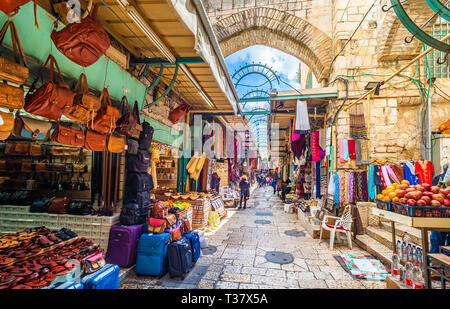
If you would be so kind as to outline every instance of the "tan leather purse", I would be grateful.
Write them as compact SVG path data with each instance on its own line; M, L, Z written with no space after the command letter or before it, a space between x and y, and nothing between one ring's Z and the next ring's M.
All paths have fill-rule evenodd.
M114 153L120 153L124 151L125 149L125 138L123 137L118 137L111 135L108 138L108 143L107 148L109 152Z
M51 153L54 156L80 156L81 152L81 148L72 147L58 146L52 146Z
M89 93L89 90L85 74L81 74L73 91L77 92L72 107L64 111L64 115L68 118L81 123L86 123L93 120L101 106L101 102L99 98L94 95Z
M6 140L10 135L14 127L14 115L10 113L1 112L0 110L0 116L3 121L3 123L4 124L0 125L0 140Z

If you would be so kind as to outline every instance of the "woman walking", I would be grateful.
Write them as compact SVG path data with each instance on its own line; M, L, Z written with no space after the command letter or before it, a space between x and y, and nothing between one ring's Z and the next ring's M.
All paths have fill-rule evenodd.
M243 209L246 209L246 204L249 197L249 188L250 186L246 175L243 175L239 184L240 190L240 203L238 209L242 209L242 203L244 199L244 205Z

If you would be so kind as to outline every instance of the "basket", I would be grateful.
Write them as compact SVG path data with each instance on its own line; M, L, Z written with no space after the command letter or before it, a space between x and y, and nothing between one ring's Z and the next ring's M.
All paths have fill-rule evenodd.
M421 206L411 206L398 203L393 203L392 208L393 212L411 217L422 217L445 218L450 218L450 207L443 207Z
M375 199L375 200L377 207L378 208L383 210L392 211L392 202L385 201L377 199Z

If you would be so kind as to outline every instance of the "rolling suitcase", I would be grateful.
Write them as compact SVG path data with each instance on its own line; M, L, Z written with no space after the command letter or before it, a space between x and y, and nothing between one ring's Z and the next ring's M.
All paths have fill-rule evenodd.
M143 233L139 239L138 246L136 264L136 274L140 275L163 276L167 271L167 247L170 240L170 234L166 233L157 234L153 234Z
M184 274L190 271L192 264L192 251L190 242L187 238L182 237L179 241L173 242L168 246L168 268L171 279L173 277L182 277L184 280Z
M106 255L106 263L119 265L121 267L129 267L136 263L136 258L137 244L142 232L142 226L140 225L120 226L122 225L113 225L110 230L109 237L108 245Z
M186 238L190 241L192 250L192 255L193 260L194 264L199 258L201 254L200 239L198 234L196 233L190 232L185 234L182 236Z
M119 289L119 278L120 266L113 264L107 264L99 270L91 274L87 275L81 277L81 282L85 289Z
M61 284L58 285L54 288L57 289L84 289L83 285L81 283L77 282L70 281L72 282L68 282Z

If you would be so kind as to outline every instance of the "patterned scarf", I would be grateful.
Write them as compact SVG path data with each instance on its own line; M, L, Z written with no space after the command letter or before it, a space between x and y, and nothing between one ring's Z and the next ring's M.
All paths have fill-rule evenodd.
M345 203L348 204L349 202L349 173L345 173L345 181L344 185L345 189Z
M342 207L344 205L345 201L345 174L343 173L339 173L339 203Z
M334 203L338 205L337 207L339 207L339 193L340 195L339 188L339 174L337 171L334 176L335 176L335 190L334 199Z
M349 198L349 203L353 203L354 201L354 173L350 172L349 174L348 172L348 177L349 187L348 192L349 190L349 195L348 200Z
M367 130L365 125L364 104L363 102L355 104L351 107L349 111L350 121L350 136L353 138L365 138L367 135Z

